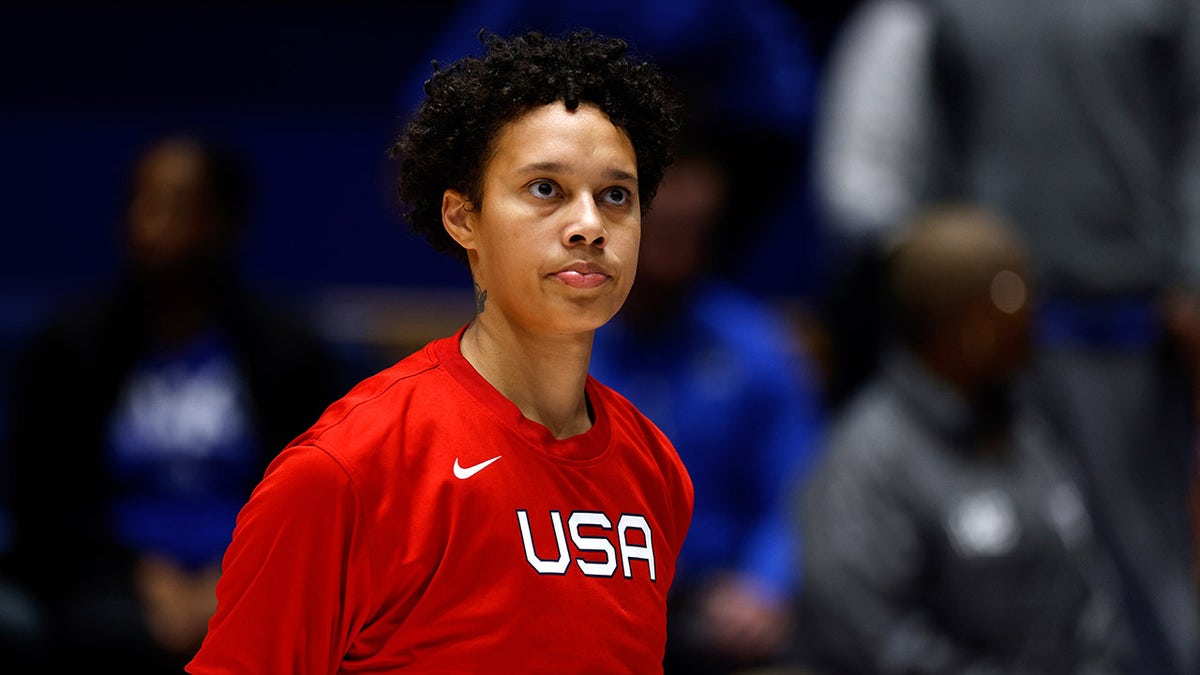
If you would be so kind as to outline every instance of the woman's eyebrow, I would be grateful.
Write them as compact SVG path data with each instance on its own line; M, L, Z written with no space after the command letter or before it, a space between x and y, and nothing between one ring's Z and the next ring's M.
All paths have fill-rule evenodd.
M519 168L517 173L573 173L568 164L555 161L533 162ZM608 180L637 182L636 174L617 168L608 168L603 173L604 178Z

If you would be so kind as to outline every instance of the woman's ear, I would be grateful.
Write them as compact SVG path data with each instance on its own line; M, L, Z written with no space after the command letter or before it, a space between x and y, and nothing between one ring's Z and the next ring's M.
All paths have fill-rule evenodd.
M474 248L475 231L472 204L466 196L454 189L446 189L443 195L442 210L443 225L449 236L465 249L470 250Z

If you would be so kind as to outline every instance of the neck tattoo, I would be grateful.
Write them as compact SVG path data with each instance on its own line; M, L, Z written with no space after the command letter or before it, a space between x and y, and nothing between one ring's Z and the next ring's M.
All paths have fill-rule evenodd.
M477 283L474 285L475 307L475 315L477 316L483 313L487 297L487 291L483 289Z

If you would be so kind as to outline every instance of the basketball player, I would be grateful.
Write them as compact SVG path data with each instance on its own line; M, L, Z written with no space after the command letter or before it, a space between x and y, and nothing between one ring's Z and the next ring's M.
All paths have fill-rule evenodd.
M666 636L666 599L693 509L692 483L668 438L624 398L587 375L594 331L616 314L630 290L638 257L641 220L664 172L681 109L656 67L628 57L625 43L583 31L556 38L533 32L510 39L480 33L488 52L434 71L422 103L392 151L401 162L400 194L414 229L468 264L475 288L475 315L464 327L359 384L280 454L240 513L217 589L218 608L189 673L508 672L661 672Z

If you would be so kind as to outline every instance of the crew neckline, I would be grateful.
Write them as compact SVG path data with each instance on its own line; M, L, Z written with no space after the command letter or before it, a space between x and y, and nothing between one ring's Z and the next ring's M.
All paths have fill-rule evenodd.
M592 427L585 432L563 439L557 439L546 426L524 416L518 406L502 394L478 372L462 354L460 342L468 323L453 335L436 341L431 345L437 360L457 383L502 425L536 451L557 460L576 462L590 462L600 459L608 449L611 436L611 424L603 399L598 394L598 384L589 374L585 387L593 418Z

